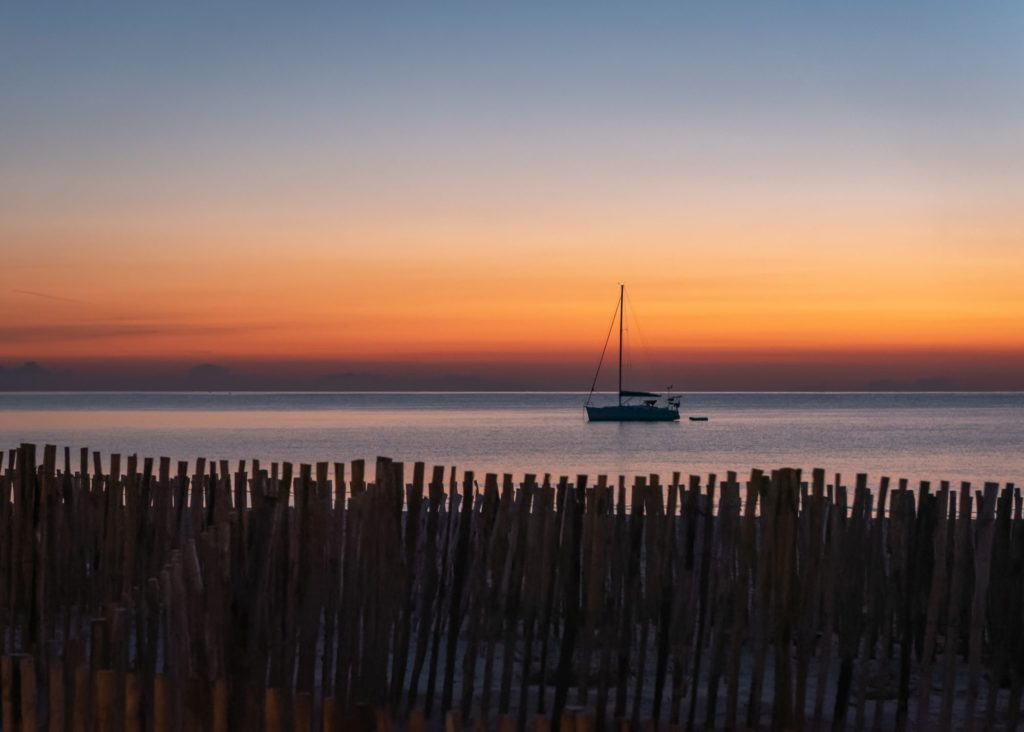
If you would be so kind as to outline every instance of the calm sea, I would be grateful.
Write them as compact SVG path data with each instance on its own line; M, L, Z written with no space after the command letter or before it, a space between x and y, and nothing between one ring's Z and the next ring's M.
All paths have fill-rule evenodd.
M881 475L930 480L1024 482L1024 393L697 393L684 396L681 423L655 424L586 423L582 406L584 395L569 393L0 393L0 447L11 448L24 441L156 457L309 462L376 458L380 455L485 472L624 475L723 472L789 466L841 472L852 481L855 472L867 472L873 482ZM687 415L706 415L708 423L689 422Z

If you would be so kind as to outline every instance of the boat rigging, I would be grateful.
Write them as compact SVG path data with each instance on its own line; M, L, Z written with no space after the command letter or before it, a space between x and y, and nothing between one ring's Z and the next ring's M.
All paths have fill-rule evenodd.
M679 396L672 396L670 392L664 395L645 391L627 390L623 389L623 333L624 283L620 283L620 295L617 308L619 339L618 362L618 381L617 404L613 406L595 406L591 404L611 333L610 328L585 406L589 421L615 421L620 422L631 421L654 422L679 421Z

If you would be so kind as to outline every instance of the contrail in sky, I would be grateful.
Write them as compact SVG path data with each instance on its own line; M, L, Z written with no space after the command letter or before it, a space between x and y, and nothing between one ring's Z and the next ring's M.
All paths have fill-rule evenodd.
M16 293L57 301L65 302L75 304L87 304L82 301L75 299L34 291L19 289L13 289L12 291Z

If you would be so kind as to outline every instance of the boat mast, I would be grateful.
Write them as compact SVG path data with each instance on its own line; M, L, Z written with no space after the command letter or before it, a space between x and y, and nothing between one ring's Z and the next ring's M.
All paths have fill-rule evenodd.
M624 283L620 283L619 325L619 352L618 375L618 403L620 407L622 403L622 369L623 347L623 318L624 296Z

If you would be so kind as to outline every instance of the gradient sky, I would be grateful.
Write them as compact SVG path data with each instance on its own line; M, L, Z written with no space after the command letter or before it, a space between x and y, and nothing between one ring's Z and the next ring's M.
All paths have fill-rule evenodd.
M238 369L306 372L430 363L471 374L491 363L523 368L526 386L545 386L557 363L572 365L559 383L587 387L623 279L639 318L629 338L658 375L685 384L689 369L733 367L736 389L750 383L750 370L783 363L808 384L856 386L836 365L862 364L872 380L946 379L954 385L1024 388L1024 67L1024 3L991 3L411 3L305 4L3 3L0 16L0 364L10 367L29 359L61 368L147 372L208 361Z

